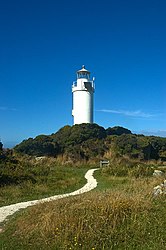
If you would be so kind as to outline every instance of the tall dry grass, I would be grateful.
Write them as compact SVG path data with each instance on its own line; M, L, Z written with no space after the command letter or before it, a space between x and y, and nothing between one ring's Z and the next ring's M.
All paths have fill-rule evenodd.
M14 249L13 246L18 249L69 249L100 250L105 249L109 250L114 249L138 249L147 250L165 249L166 236L162 229L165 225L164 219L166 217L161 207L165 198L154 199L152 195L153 186L158 180L152 178L148 179L134 179L120 191L116 190L112 190L105 192L96 191L75 197L48 203L41 204L23 211L21 216L20 216L10 224L6 230L6 235L12 235L13 239L11 240L10 249Z
M113 194L107 193L101 196L99 193L86 195L84 198L78 197L58 202L58 204L53 203L45 204L32 208L28 213L24 214L24 217L20 217L17 221L15 235L27 243L34 244L38 241L39 246L44 243L45 246L50 244L63 249L68 249L78 246L82 249L96 248L101 250L104 245L111 247L109 243L116 244L116 237L120 226L128 221L136 220L139 213L147 211L151 208L150 202L143 200L141 196L133 197L128 197L125 195L117 192Z

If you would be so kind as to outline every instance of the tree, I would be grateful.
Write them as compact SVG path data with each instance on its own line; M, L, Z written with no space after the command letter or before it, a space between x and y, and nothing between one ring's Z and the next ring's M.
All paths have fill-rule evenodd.
M55 141L59 143L63 149L64 149L69 146L72 146L83 143L83 142L88 140L91 139L101 139L106 137L106 132L104 128L96 124L87 124L83 123L85 124L78 124L71 127L70 126L66 126L62 128L56 133L51 135L54 140Z
M26 154L30 155L41 156L56 156L59 152L59 147L58 143L53 141L53 140L54 139L49 136L44 135L40 135L35 138L36 139L30 138L27 140L25 140L14 148L15 150L15 151Z
M131 131L125 128L118 126L111 128L106 129L96 124L78 124L71 126L65 126L55 133L51 135L40 135L35 138L30 138L24 141L15 147L15 151L30 155L39 156L54 156L63 155L67 158L74 160L72 161L81 160L85 160L96 159L102 157L107 153L111 156L122 156L127 155L128 157L142 159L140 160L159 159L166 160L166 138L157 137L153 136L147 136L132 134ZM2 144L1 142L0 150L2 151Z
M3 145L1 141L0 142L0 154L3 150Z
M116 126L112 128L111 127L107 128L106 131L107 135L119 135L117 136L124 134L131 134L131 131L125 128L118 126Z

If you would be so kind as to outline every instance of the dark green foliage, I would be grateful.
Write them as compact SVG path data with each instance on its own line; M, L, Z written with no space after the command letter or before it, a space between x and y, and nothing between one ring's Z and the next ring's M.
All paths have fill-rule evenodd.
M65 126L56 133L49 136L42 135L38 136L34 139L30 138L27 140L25 140L20 144L15 147L15 151L26 154L40 156L44 155L51 156L56 156L59 154L65 154L71 159L79 160L84 159L89 159L90 155L95 155L90 153L86 154L85 153L81 145L85 142L89 140L97 140L97 142L102 139L106 137L106 132L104 128L96 124L82 124L78 125L70 126ZM99 149L97 150L98 154L101 150ZM105 154L104 153L103 149L101 154ZM98 143L101 144L101 142Z
M55 142L59 144L61 152L63 152L65 147L65 145L69 144L68 143L69 137L70 139L71 131L72 127L68 125L66 125L57 132L56 133L51 135L51 137L53 140L53 142Z
M36 199L53 195L60 193L65 193L70 191L70 189L75 190L83 185L87 181L83 178L83 174L86 172L86 168L82 166L79 169L74 166L59 166L55 159L45 157L42 159L31 157L19 157L18 160L12 156L12 158L8 157L4 160L0 162L0 206L18 202L23 201Z
M116 126L112 128L111 127L107 128L106 131L107 135L118 135L127 134L131 134L131 131L125 128L118 126Z
M38 136L34 139L30 138L24 141L15 147L15 151L20 153L37 156L51 156L56 157L59 155L63 155L65 159L74 161L99 159L105 156L109 152L110 157L125 156L141 160L148 160L152 159L157 160L166 160L166 138L163 138L151 136L135 135L131 133L131 131L125 128L117 126L112 128L105 129L97 124L78 124L80 125L69 126L65 126L55 133L49 136L43 135Z
M152 176L154 170L153 170L152 166L144 163L131 161L128 159L122 158L119 160L114 160L113 163L112 161L108 167L102 169L103 174L107 174L120 177L128 176L137 178L141 177L145 177Z
M71 145L71 146L80 144L85 141L91 139L102 139L106 137L106 132L104 128L96 124L82 124L78 125L75 125L71 127L70 126L66 126L62 128L56 133L51 135L54 140L64 147Z
M66 146L65 152L65 156L66 154L67 158L73 161L79 161L83 159L86 159L86 157L83 151L80 146L81 145L77 145L71 146L71 145L67 147Z
M102 157L107 150L108 149L104 142L104 139L100 140L99 139L95 140L97 139L91 139L86 141L85 142L81 144L83 145L81 147L87 159L96 158L94 157L98 158L96 157Z
M134 135L127 135L123 134L123 135L116 137L114 137L114 139L112 143L112 144L114 147L116 151L118 151L119 154L123 155L133 152L134 149L137 149L137 137Z
M90 157L95 157L99 155L99 156L104 154L105 150L100 148L104 148L104 146L99 146L103 143L102 139L106 137L106 132L104 128L96 124L82 124L78 125L75 125L71 127L70 126L66 126L61 129L56 133L51 135L54 141L58 142L60 146L61 150L61 153L65 153L70 160L80 160L82 159L89 160Z
M3 145L1 141L0 142L0 153L1 153L3 149Z
M106 145L104 144L104 140L94 139L90 139L85 141L80 145L80 144L72 146L68 146L66 149L65 154L66 152L67 157L74 161L78 161L83 159L87 161L91 159L95 159L100 158L103 156L107 149Z
M41 156L53 156L57 155L60 149L58 143L54 141L53 140L50 136L41 135L39 136L38 136L34 139L30 138L27 140L25 140L20 144L15 147L15 151L18 152L30 155Z
M152 159L156 160L160 159L165 160L164 156L166 151L166 138L142 136L139 136L131 134L124 134L120 136L110 136L108 141L112 143L111 144L112 151L118 155L122 156L127 155L132 158L138 158L144 160L148 160Z
M5 185L12 184L18 184L26 180L29 180L33 182L33 177L31 173L30 176L27 172L28 167L32 165L28 161L24 163L21 163L18 159L13 156L12 151L13 150L9 150L5 152L4 157L0 159L0 187Z

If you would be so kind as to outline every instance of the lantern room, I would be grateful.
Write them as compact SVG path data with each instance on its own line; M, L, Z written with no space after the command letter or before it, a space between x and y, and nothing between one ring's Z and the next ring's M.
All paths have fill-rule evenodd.
M78 70L77 73L77 79L79 79L84 78L89 80L90 78L90 72L87 70L86 70L84 65L83 65L81 70Z

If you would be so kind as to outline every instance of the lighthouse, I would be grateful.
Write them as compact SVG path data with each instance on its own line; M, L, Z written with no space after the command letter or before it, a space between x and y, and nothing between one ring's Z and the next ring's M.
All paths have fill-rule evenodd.
M75 124L88 123L93 123L93 98L95 86L94 85L94 77L93 80L90 80L90 72L87 70L86 70L84 65L83 65L81 70L79 70L76 72L77 76L77 81L73 82L72 89L73 100L73 104L72 115L74 119L74 126Z

